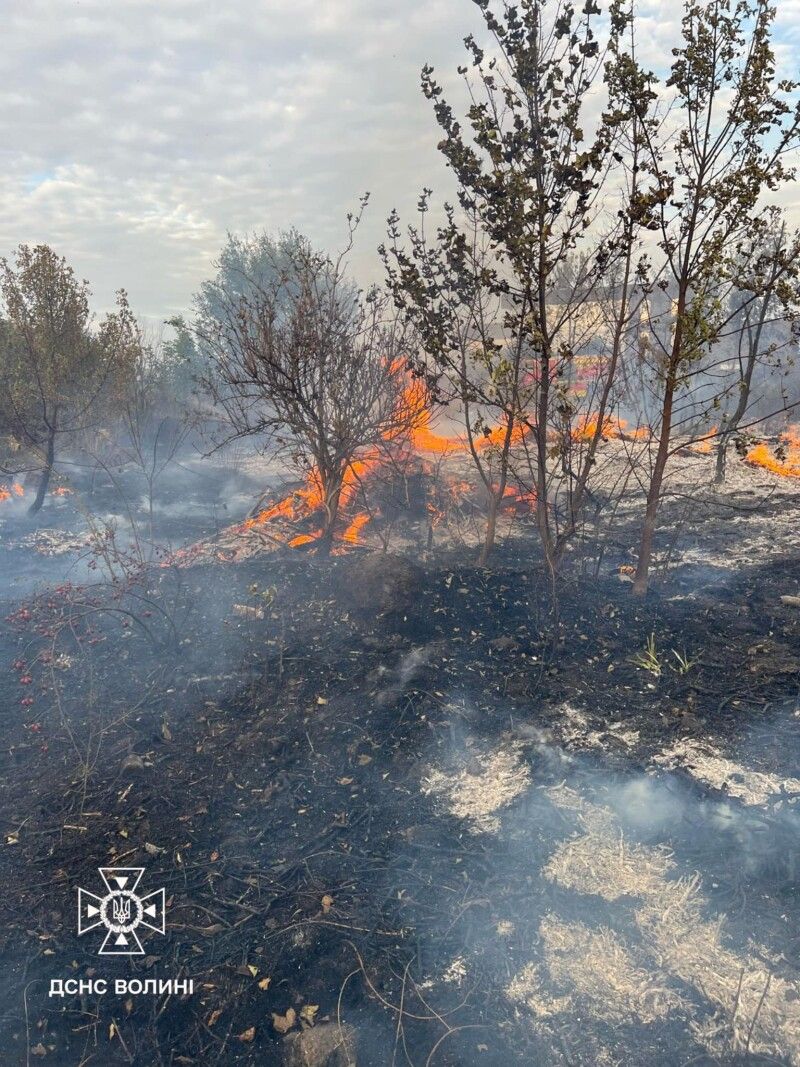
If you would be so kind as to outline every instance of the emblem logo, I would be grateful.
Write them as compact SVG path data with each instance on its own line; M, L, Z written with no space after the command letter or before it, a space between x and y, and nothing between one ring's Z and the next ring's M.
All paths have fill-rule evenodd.
M82 935L100 926L108 931L99 951L99 955L127 956L145 954L136 931L138 927L145 927L163 935L165 931L165 890L162 888L142 897L136 891L144 873L144 868L102 868L97 868L107 891L104 896L98 896L82 888L78 888L78 936Z

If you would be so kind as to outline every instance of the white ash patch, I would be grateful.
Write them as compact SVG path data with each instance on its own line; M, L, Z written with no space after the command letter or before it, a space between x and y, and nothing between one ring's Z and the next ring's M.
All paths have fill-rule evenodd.
M589 721L585 713L571 704L565 703L558 708L557 712L562 722L560 729L560 736L563 743L570 748L607 750L610 744L621 743L628 747L633 747L639 740L639 731L627 728L625 722L616 722L609 724L606 730L590 729Z
M8 540L4 543L7 550L22 549L32 550L42 556L58 556L73 552L83 551L92 546L92 538L88 535L82 535L56 530L40 529L15 540Z
M458 956L445 968L441 975L441 979L444 983L461 986L467 977L467 966L466 961L463 956Z
M664 972L693 986L713 1004L716 1009L712 1016L691 1019L692 1029L711 1052L722 1054L746 1050L778 1057L787 1057L794 1063L800 1052L800 986L772 972L769 953L763 946L752 944L743 952L734 952L726 944L724 915L710 920L704 917L708 905L700 890L700 879L696 877L679 882L680 892L655 892L646 897L636 916L639 927Z
M564 922L553 916L543 918L540 928L543 949L547 963L548 981L543 983L541 969L530 965L517 974L505 992L510 999L523 1002L535 1016L551 1017L565 1012L588 1011L596 1018L618 1025L630 1023L632 1015L643 1025L665 1017L686 1004L677 991L664 986L660 975L645 966L634 950L615 932L605 928L593 929L579 922Z
M614 738L628 747L633 747L640 741L640 733L637 729L627 728L623 722L617 722L609 725L609 732L613 734Z
M562 843L555 851L543 871L544 878L578 892L597 895L609 901L614 901L627 896L644 896L661 889L665 884L673 865L666 849L647 848L625 840L610 815L600 808L582 814L581 819L586 832L580 836Z
M469 769L465 768L455 773L446 773L434 767L420 785L424 794L437 796L451 814L467 822L470 833L498 833L500 829L499 812L529 788L531 783L530 769L520 759L520 743L488 753L474 756Z
M655 763L666 768L680 767L700 781L741 800L747 805L758 806L780 797L783 792L795 793L800 791L800 780L790 777L783 778L776 774L753 770L726 757L706 743L691 739L681 739L653 758Z
M508 998L527 1007L534 1028L554 1035L578 1012L612 1024L627 1022L634 1014L642 1024L677 1014L713 1056L729 1056L746 1050L795 1062L800 1054L800 986L780 976L780 962L755 942L736 952L728 943L724 916L708 918L709 906L698 876L679 878L669 851L625 842L613 810L584 800L578 792L564 785L545 790L551 801L578 818L583 834L561 844L544 868L545 877L578 893L596 894L621 903L630 896L631 935L549 915L541 922L542 959L522 968L505 990ZM685 997L685 985L695 988L698 999Z

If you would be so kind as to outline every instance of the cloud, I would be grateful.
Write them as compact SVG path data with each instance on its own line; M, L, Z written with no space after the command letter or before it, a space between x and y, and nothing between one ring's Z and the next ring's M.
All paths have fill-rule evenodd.
M374 249L383 236L385 216L395 206L410 218L422 186L433 185L439 199L452 194L452 182L436 150L437 126L419 87L420 66L431 61L447 88L454 86L465 34L480 29L478 11L469 0L232 0L113 0L6 0L0 66L0 251L7 253L22 240L53 243L93 285L99 309L112 306L114 289L126 287L138 312L157 319L186 309L192 293L207 274L227 232L297 225L319 243L336 248L345 236L345 213L353 208L361 191L372 190L373 202L359 238L355 267L362 281L379 273ZM663 62L678 27L677 6L642 0L642 59Z

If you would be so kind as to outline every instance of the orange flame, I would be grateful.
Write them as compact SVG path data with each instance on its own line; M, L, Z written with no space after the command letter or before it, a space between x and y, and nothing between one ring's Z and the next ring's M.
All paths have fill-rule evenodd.
M650 437L650 432L647 427L639 426L631 429L627 421L613 416L606 416L603 421L602 428L602 437L608 439L624 439L641 440ZM572 429L571 434L572 440L578 442L588 442L592 440L597 430L599 422L599 416L595 414L587 414L580 419Z
M781 436L782 446L781 450L783 459L776 456L764 442L755 446L746 454L746 462L763 468L782 477L795 477L800 478L800 426L789 426Z
M388 430L383 436L388 448L410 446L418 452L443 454L453 451L465 452L469 447L465 437L451 437L435 433L431 428L432 414L429 393L423 381L409 376L403 390L400 406L402 428ZM319 471L312 469L306 477L305 484L282 499L245 520L238 528L241 532L281 519L294 523L310 520L327 506ZM351 509L362 482L385 458L383 450L375 447L350 463L345 471L339 501L339 510L345 513ZM372 518L366 511L350 516L347 525L338 539L343 546L360 544L362 531ZM507 424L502 423L475 437L475 447L479 449L504 445L507 433ZM312 543L322 536L322 528L285 537L276 531L277 537L290 547L298 547ZM523 440L528 428L519 423L512 428L511 445ZM461 483L452 489L454 501L472 490L468 483ZM526 494L515 494L515 503L527 499ZM395 365L398 374L405 374L402 362Z
M694 443L692 450L698 454L709 454L712 452L719 427L715 424L708 433Z
M0 502L4 502L11 499L15 496L20 497L24 496L24 487L20 484L15 482L8 486L0 487Z

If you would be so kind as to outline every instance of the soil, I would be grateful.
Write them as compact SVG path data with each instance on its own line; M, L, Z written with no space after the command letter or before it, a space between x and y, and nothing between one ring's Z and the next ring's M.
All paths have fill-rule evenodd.
M443 548L405 570L399 607L354 591L379 566L360 548L325 561L290 549L233 565L217 561L179 570L166 560L123 583L48 587L36 596L7 592L0 641L0 700L6 718L0 772L2 807L0 953L4 963L0 1031L5 1064L290 1064L301 1030L341 1026L347 1042L317 1041L327 1057L352 1054L359 1065L681 1064L794 1063L800 1055L800 800L792 787L799 767L800 610L780 597L800 592L800 559L788 553L731 568L690 562L669 572L646 603L633 602L618 565L628 559L624 536L596 574L576 565L554 587L537 564L533 538L523 530L503 542L489 569L478 569L460 547ZM144 957L99 958L97 931L76 937L77 888L100 892L98 867L145 867L143 891L166 888L167 934L144 932ZM47 997L51 979L193 979L192 995ZM710 542L724 556L725 537L708 531ZM8 557L29 560L30 548L18 547Z

